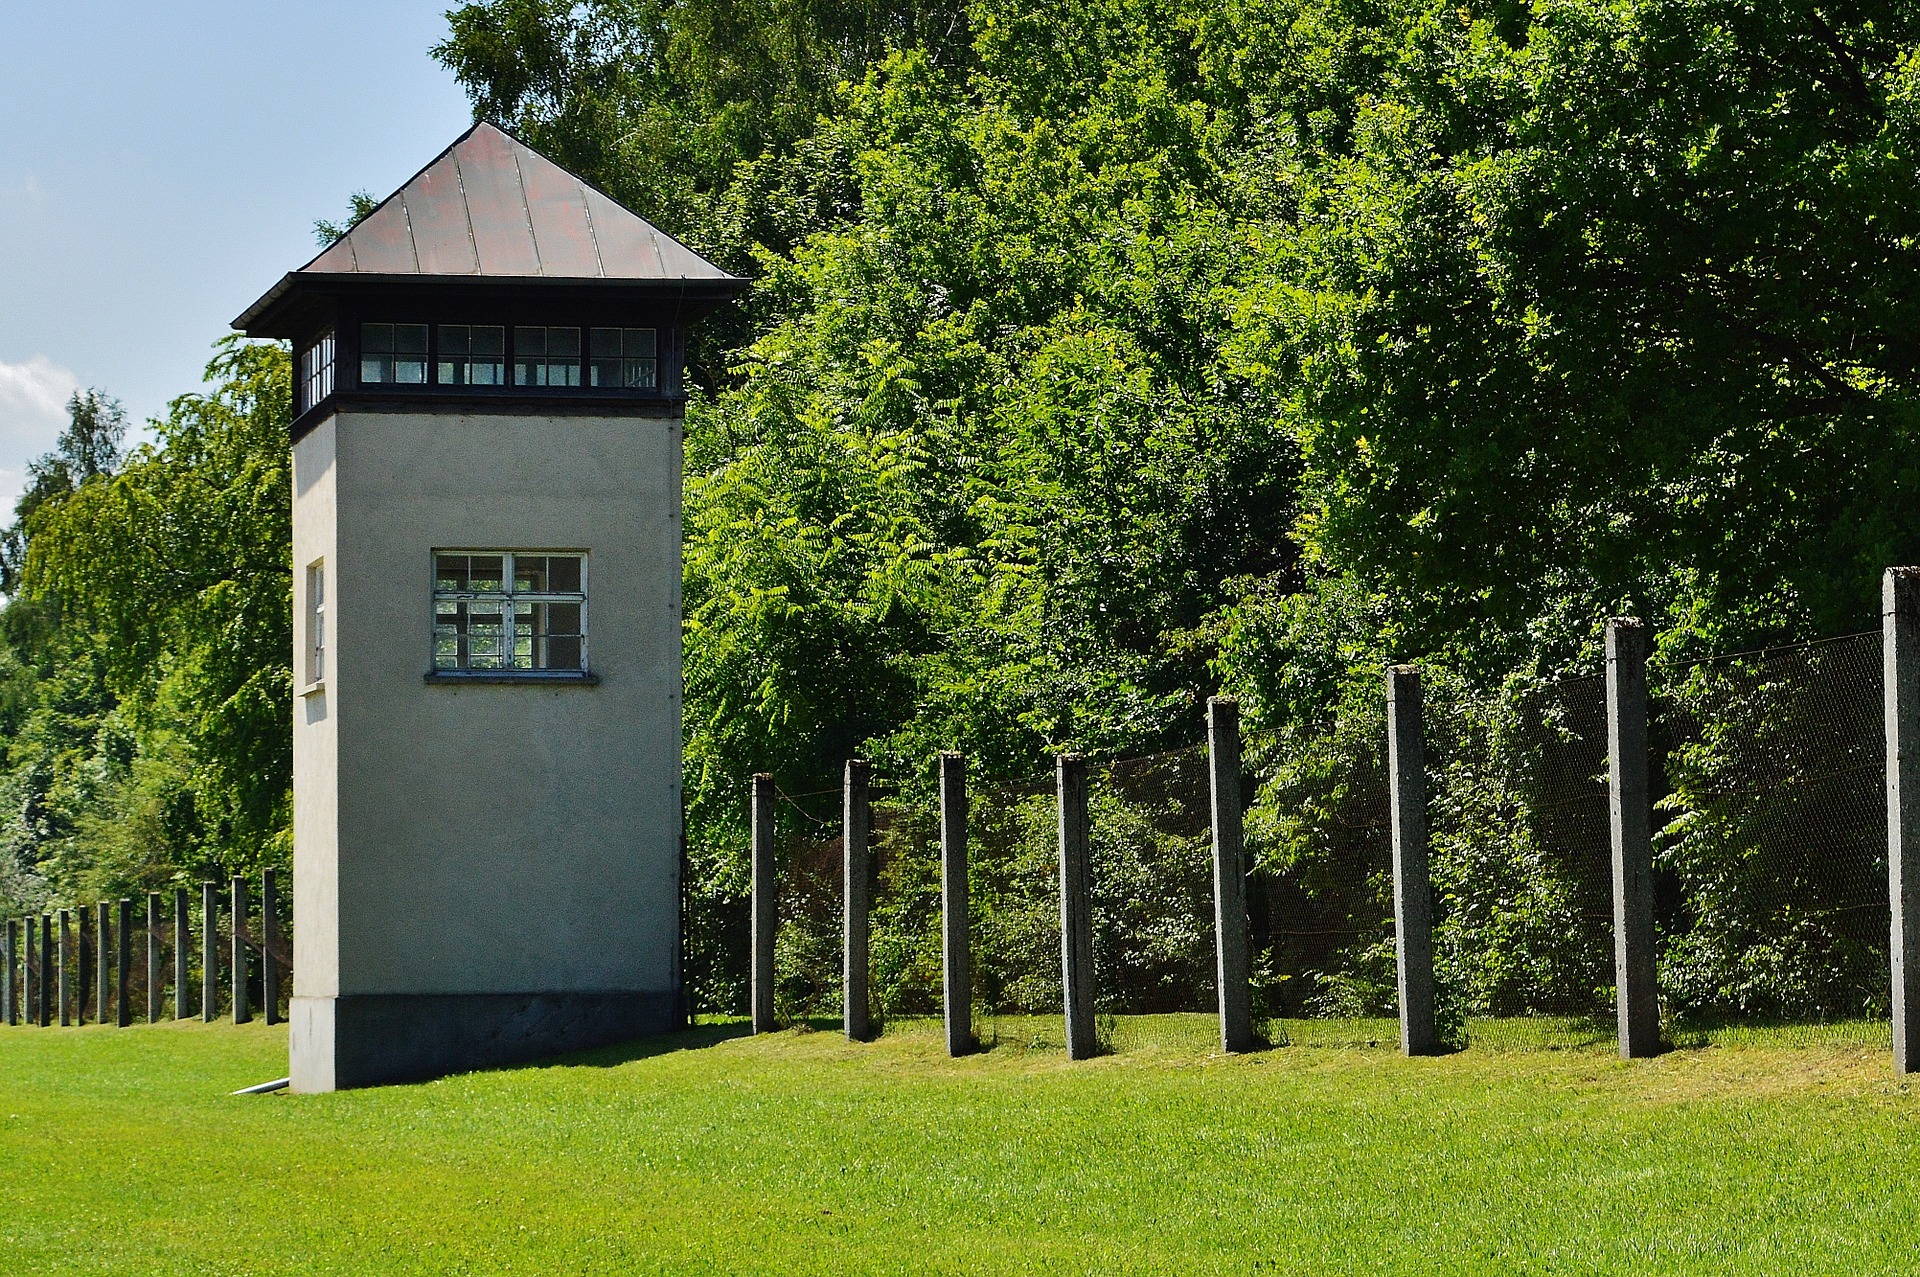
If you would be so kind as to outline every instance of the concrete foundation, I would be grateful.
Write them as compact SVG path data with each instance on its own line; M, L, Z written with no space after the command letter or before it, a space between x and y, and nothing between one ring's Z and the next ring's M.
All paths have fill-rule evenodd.
M292 1091L315 1092L421 1080L484 1068L524 1063L560 1053L616 1043L671 1030L680 1025L677 991L666 990L516 994L397 994L291 999Z

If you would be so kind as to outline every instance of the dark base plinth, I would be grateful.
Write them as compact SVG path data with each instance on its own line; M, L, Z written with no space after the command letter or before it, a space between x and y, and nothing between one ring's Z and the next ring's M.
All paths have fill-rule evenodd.
M291 1022L291 1090L310 1093L428 1079L483 1068L520 1063L668 1031L681 1025L678 996L670 990L501 994L387 994L293 999Z

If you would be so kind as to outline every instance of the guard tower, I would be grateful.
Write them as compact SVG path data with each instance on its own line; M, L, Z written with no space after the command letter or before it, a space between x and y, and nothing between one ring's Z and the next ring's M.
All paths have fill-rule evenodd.
M291 1086L302 1093L422 1078L620 1040L673 1027L679 1015L681 374L687 326L745 285L499 129L477 124L336 243L260 297L233 325L250 335L294 344L294 979Z

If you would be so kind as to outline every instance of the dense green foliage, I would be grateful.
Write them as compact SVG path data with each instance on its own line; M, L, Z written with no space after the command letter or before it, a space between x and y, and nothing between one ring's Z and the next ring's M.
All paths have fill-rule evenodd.
M288 861L291 769L290 485L287 440L290 365L282 348L227 340L208 368L208 391L175 399L152 442L120 457L117 417L103 431L98 397L77 396L57 451L38 463L9 535L16 592L5 612L4 837L12 856L3 888L10 906L150 889Z
M756 285L697 335L687 427L685 692L689 835L703 899L739 887L745 777L768 769L792 792L829 787L857 751L914 794L937 748L965 749L981 776L1027 776L1052 748L1139 753L1196 739L1201 698L1224 687L1241 695L1266 791L1255 833L1265 860L1307 873L1332 854L1328 820L1378 780L1381 664L1419 658L1457 701L1597 667L1601 618L1634 611L1659 634L1658 681L1683 695L1692 656L1869 627L1880 567L1919 558L1920 10L1906 3L1721 0L1225 0L886 0L477 0L454 9L437 55L491 116ZM23 862L71 888L105 865L253 863L285 841L285 488L265 424L284 386L272 353L232 350L214 372L221 388L177 405L159 443L108 478L77 457L21 525L4 709ZM1460 835L1440 847L1444 894L1499 958L1458 975L1471 1004L1509 1005L1523 977L1590 986L1595 974L1554 946L1572 915L1515 787L1486 768L1461 781ZM1726 925L1680 957L1700 998L1777 1004L1805 970L1751 982L1752 924L1701 896L1743 852L1741 825L1723 813L1669 845L1696 916ZM1679 815L1711 807L1712 742L1680 778ZM1323 994L1367 1002L1364 980Z

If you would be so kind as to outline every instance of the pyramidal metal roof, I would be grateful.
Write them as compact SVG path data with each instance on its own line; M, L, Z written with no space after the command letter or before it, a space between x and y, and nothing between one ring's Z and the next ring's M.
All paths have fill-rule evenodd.
M624 281L744 287L745 281L724 271L584 181L494 125L479 122L312 261L286 277L235 321L234 327L252 331L281 298L305 280L368 278Z

